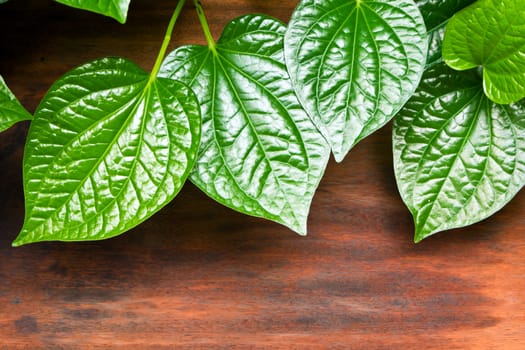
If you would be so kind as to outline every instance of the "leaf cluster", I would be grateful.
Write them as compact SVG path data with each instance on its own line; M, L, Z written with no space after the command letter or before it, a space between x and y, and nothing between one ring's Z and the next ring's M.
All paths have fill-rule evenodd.
M52 85L32 116L24 109L0 77L0 132L18 121L32 119L24 155L25 222L14 246L46 240L74 241L102 239L116 236L139 224L170 202L188 179L211 198L236 211L278 222L303 235L307 232L306 223L311 202L332 152L336 162L342 162L350 150L360 141L393 119L393 151L395 174L401 196L415 219L415 242L441 231L471 224L486 218L501 208L525 185L525 102L525 24L525 10L518 0L416 0L301 0L287 25L266 15L245 15L229 22L217 43L212 38L201 3L193 1L208 45L185 45L166 55L172 31L185 3L179 0L170 22L155 65L149 73L125 58L102 58L73 69ZM107 15L123 23L131 0L56 0L67 5Z

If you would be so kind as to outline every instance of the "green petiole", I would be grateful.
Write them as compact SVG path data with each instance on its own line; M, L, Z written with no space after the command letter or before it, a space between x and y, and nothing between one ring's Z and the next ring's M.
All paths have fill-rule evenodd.
M209 49L216 55L217 53L215 46L215 42L212 35L207 22L203 8L199 0L194 0L194 4L199 18L200 23L207 41Z
M150 82L155 79L160 69L162 62L164 59L169 43L171 40L172 33L176 22L182 10L186 0L179 0L175 9L172 15L161 46L150 76Z

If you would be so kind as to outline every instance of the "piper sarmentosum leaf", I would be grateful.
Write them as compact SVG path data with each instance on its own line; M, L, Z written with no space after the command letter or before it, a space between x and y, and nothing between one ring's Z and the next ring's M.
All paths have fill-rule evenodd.
M14 246L37 241L56 240L68 241L102 239L117 235L139 224L168 203L181 188L196 158L200 134L200 113L196 98L184 84L169 79L154 78L132 63L123 59L107 58L86 64L69 72L52 86L38 108L30 129L24 157L24 187L26 202L26 215L23 228Z
M19 121L28 120L32 119L32 117L16 98L7 86L1 75L0 75L0 132L4 131L10 127L14 124Z
M455 13L474 2L476 0L416 0L424 19L427 28L429 43L429 51L427 57L427 68L442 61L442 44L445 27L449 20Z
M396 114L416 89L424 68L428 46L425 25L419 10L413 0L301 0L292 17L285 37L285 51L287 67L300 101L330 144L336 160L340 162L356 143L384 125Z
M489 100L483 92L482 82L476 70L457 73L442 63L426 71L421 84L414 96L395 119L393 136L394 164L398 186L403 199L414 217L416 231L415 242L419 241L436 232L472 224L488 217L503 207L525 185L525 103L498 105Z
M507 104L518 101L525 98L525 2L521 0L480 0L454 15L447 25L443 45L443 58L450 67L459 70L464 70L482 66L484 91L488 97L496 103Z
M177 49L167 57L161 69L161 75L171 77L186 83L195 91L201 105L203 118L203 140L196 165L190 179L210 197L231 208L250 215L266 218L281 223L302 234L306 234L306 220L312 198L324 171L329 154L328 146L298 102L285 68L283 53L283 42L285 27L281 22L266 16L250 15L236 19L228 24L215 47L187 46Z
M86 10L100 14L111 17L121 23L125 23L126 21L128 9L131 0L54 0L60 3L76 8Z

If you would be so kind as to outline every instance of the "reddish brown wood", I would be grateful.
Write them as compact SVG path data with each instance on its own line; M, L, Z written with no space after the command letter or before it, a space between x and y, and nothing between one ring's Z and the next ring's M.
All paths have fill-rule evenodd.
M44 243L15 248L9 247L24 220L21 169L22 150L27 124L21 124L0 136L0 349L89 349L260 348L291 349L327 348L396 349L525 349L525 222L523 193L493 218L473 227L441 234L416 245L412 244L412 221L398 194L393 177L389 126L361 143L342 164L330 164L313 203L306 239L276 224L238 214L213 202L191 185L187 185L175 201L138 228L113 240L88 243ZM98 57L110 55L126 56L148 69L153 64L174 1L133 0L128 23L123 26L100 16L70 9L50 1L12 1L0 6L0 72L27 107L33 111L51 83L70 68ZM260 0L205 0L213 33L218 33L230 18L249 12L263 12L287 21L296 1ZM204 42L196 17L188 6L177 28L173 45Z

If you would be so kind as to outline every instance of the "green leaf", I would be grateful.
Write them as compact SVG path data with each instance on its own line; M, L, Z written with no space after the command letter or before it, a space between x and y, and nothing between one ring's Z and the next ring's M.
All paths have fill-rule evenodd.
M288 70L300 101L330 144L336 160L340 162L355 144L387 123L400 109L416 89L424 68L427 49L426 28L418 8L412 0L302 0L292 16L285 38L285 53Z
M427 57L427 68L438 63L442 62L442 44L445 27L449 20L455 13L474 2L476 0L416 0L426 24L429 41L429 51Z
M9 128L14 124L19 121L28 120L32 119L32 117L16 98L7 86L1 75L0 75L0 132L4 131Z
M441 63L426 71L420 86L413 97L395 119L393 136L394 164L398 186L402 197L414 217L416 231L415 242L419 241L439 231L465 226L485 219L503 207L525 185L525 102L511 105L498 105L487 99L483 92L481 78L475 70L458 73Z
M505 104L512 103L525 98L525 5L522 0L480 0L458 13L447 24L443 45L443 58L448 65L457 70L466 70L479 66L483 66L483 78L484 90L487 96L496 103Z
M306 220L312 198L324 171L329 155L328 146L298 102L286 72L283 54L283 41L285 26L277 20L261 15L248 15L228 23L214 50L201 46L185 46L174 51L166 58L160 74L188 83L195 92L201 105L203 118L203 138L197 162L191 176L191 181L212 198L229 207L246 214L265 218L281 223L302 234L306 234Z
M192 92L182 83L163 78L153 79L139 67L124 59L108 58L88 63L69 72L52 86L38 108L30 128L24 158L24 187L26 202L26 217L21 233L15 242L15 246L37 241L57 240L70 241L104 239L120 234L145 220L169 202L181 188L196 158L200 133L200 115L197 101Z
M76 8L86 10L107 16L111 17L115 19L121 23L125 23L130 2L130 0L54 0L60 3Z

